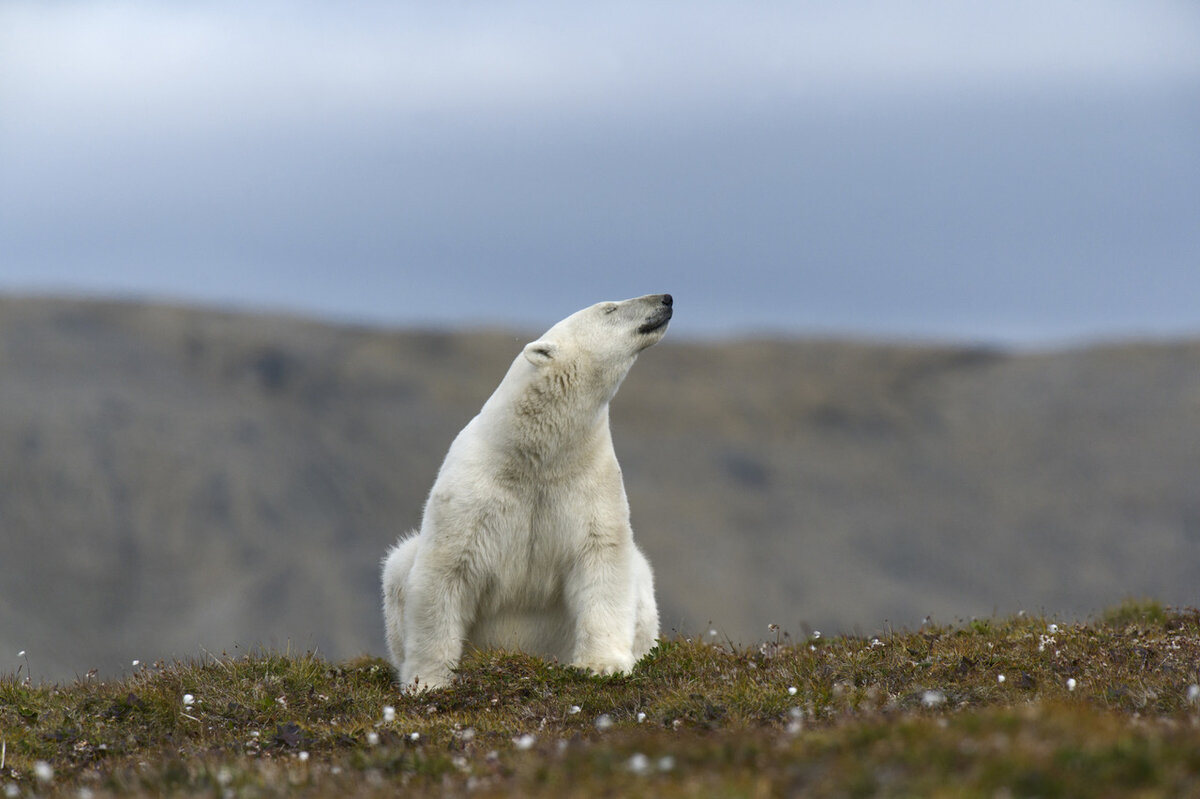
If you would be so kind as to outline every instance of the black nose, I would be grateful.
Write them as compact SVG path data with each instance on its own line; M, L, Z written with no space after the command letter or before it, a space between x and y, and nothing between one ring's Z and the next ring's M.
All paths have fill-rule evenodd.
M669 307L673 305L673 300L672 295L668 294L664 294L662 297L662 304Z

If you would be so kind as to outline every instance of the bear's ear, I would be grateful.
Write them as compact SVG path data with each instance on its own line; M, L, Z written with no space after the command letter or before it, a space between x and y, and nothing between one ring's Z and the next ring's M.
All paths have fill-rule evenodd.
M554 360L557 355L558 350L558 346L552 342L543 340L539 340L526 345L523 351L526 358L536 366L542 366L547 364Z

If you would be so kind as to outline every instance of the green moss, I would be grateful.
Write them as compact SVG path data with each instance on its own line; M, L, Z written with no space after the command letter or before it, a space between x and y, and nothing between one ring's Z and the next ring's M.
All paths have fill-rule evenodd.
M1162 604L1154 600L1148 599L1135 600L1128 599L1121 604L1103 613L1101 619L1105 625L1115 627L1125 627L1137 624L1159 626L1166 624L1169 618L1168 612Z

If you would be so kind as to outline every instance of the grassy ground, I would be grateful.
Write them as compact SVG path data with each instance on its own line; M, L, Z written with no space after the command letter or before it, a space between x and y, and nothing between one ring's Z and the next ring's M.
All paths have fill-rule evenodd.
M468 658L454 687L417 695L399 695L386 663L370 658L335 665L313 656L292 657L269 653L142 666L120 681L30 686L19 672L0 679L0 790L7 796L212 795L393 795L403 786L407 795L638 796L1041 796L1200 795L1200 612L1127 605L1085 625L1037 618L986 620L871 638L833 637L794 641L775 633L769 642L744 651L709 639L665 641L627 677L597 678L521 655L485 652Z

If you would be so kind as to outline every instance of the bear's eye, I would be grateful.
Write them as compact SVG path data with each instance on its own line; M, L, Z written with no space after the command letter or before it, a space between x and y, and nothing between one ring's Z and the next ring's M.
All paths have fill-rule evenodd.
M609 304L604 307L603 311L606 315L611 314L616 311L618 306L615 304Z

